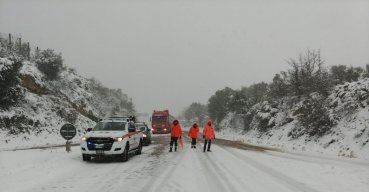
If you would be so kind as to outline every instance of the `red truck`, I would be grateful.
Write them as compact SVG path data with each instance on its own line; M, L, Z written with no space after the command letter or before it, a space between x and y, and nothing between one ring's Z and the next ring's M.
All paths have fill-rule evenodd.
M174 117L170 115L168 110L158 111L154 110L151 118L152 128L152 133L155 134L166 134L171 132L170 127L170 125L174 119Z

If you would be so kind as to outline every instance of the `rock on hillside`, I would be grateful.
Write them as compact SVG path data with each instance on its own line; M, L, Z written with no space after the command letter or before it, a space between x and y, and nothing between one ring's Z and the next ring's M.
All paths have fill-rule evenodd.
M8 109L0 110L0 138L1 148L26 147L37 145L53 144L66 142L59 136L59 130L62 125L66 123L70 123L75 125L78 131L75 141L77 141L86 128L93 126L96 120L107 115L130 114L135 113L131 99L120 90L110 89L103 86L97 81L93 79L88 79L79 75L72 69L66 68L61 71L59 80L52 81L48 81L43 74L37 68L34 62L24 61L20 73L20 85L24 93L25 97L19 104Z

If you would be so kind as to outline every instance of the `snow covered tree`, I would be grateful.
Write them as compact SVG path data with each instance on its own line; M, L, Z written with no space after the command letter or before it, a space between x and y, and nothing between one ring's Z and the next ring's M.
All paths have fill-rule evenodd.
M210 98L208 102L208 112L211 118L216 121L219 122L224 118L229 111L228 106L229 102L231 99L234 93L234 90L228 87L224 88L224 89L216 91L216 93L212 96Z
M249 106L249 101L244 91L242 91L246 89L241 89L243 90L236 90L228 105L229 110L238 114L245 114L247 109Z
M251 105L253 105L259 102L263 101L267 99L267 95L269 91L269 89L268 84L264 82L259 82L261 83L256 83L252 85L247 88L244 89L244 94L245 92L246 96L250 102Z
M283 70L280 74L276 74L273 79L273 82L269 84L270 93L270 97L277 99L277 98L281 98L288 95L290 87L288 83L288 76L287 72L283 72Z
M62 70L63 65L63 61L62 57L60 53L59 54L55 53L55 51L51 49L47 49L45 50L40 52L37 56L36 61L38 69L45 74L45 75L49 80L53 80L58 79L59 72Z
M366 69L363 75L364 78L369 78L369 64L367 64L366 67Z
M0 57L0 108L7 108L17 103L24 96L22 91L19 85L19 71L22 66L22 61L18 58L14 56L8 58Z
M344 84L345 82L349 82L358 81L360 77L364 72L364 69L360 67L348 67L344 65L335 65L331 67L330 71L332 80L334 83L335 84Z
M188 121L196 121L201 125L205 123L207 115L207 106L197 102L193 102L189 107L187 107L183 113L184 118Z
M307 50L305 54L300 54L298 60L292 59L288 62L292 68L288 71L289 77L289 83L293 92L295 96L309 95L310 93L317 92L321 93L323 95L328 96L329 92L332 87L328 72L324 67L324 62L321 58L320 51L313 51Z
M321 136L329 130L334 125L334 121L330 118L329 113L329 106L324 96L316 93L312 93L309 97L302 101L302 105L299 108L295 113L297 115L299 123L301 124L303 128L300 132L300 135L307 133L311 136Z

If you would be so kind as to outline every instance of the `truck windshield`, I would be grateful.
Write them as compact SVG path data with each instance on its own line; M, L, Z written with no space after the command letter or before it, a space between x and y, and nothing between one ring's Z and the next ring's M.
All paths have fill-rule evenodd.
M167 122L167 117L165 116L152 116L152 122Z
M126 123L124 122L100 122L94 127L93 131L124 131L125 129L125 127Z

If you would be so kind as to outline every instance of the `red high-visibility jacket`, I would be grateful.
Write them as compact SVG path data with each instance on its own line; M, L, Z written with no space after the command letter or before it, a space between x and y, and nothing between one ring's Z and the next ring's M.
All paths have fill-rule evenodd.
M196 128L193 126L192 126L189 131L188 134L189 137L193 138L197 138L198 137L199 127L196 127Z
M170 129L171 127L171 136L174 137L178 137L182 136L182 129L179 123L177 125L171 124Z
M209 122L211 122L211 120L208 120L206 124L204 125L203 132L203 136L205 136L205 139L208 140L213 139L215 136L215 134L213 126L209 126L208 123Z

